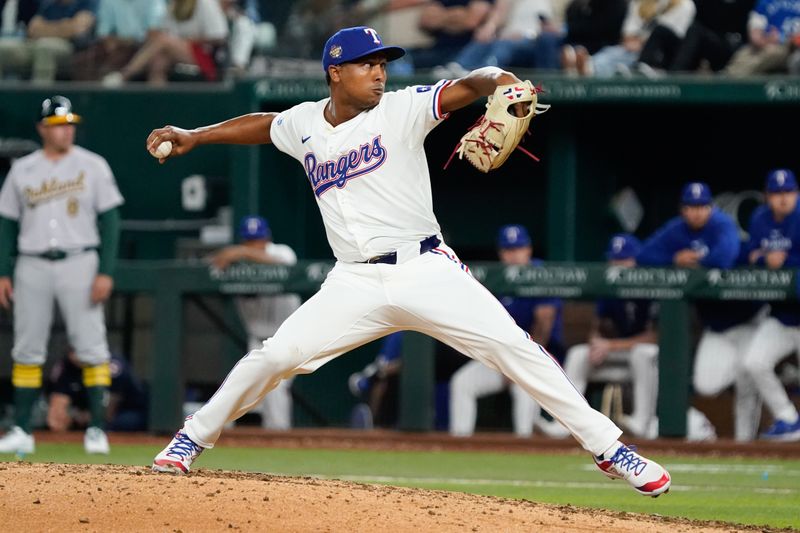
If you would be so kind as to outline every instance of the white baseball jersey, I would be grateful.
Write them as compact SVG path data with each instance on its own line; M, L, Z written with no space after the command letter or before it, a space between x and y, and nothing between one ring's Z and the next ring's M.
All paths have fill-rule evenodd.
M439 98L441 91L449 82L442 81L433 86L417 86L384 94L378 105L335 127L324 119L324 110L330 98L301 104L281 113L273 120L270 133L276 147L302 163L320 208L328 239L336 258L345 262L359 262L396 250L399 262L419 254L419 241L441 232L433 211L430 179L423 145L425 137L443 118Z
M99 237L96 222L96 215L123 204L123 200L108 164L104 158L79 146L73 146L67 155L56 161L46 158L42 150L38 150L16 161L12 166L0 192L0 215L20 222L18 245L19 253L38 254L53 249L69 251L99 245Z

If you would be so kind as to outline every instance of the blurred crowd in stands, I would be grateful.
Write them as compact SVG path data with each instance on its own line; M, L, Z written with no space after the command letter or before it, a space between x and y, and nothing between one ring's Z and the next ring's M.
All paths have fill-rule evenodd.
M800 72L800 0L235 0L0 0L0 80L30 80L43 85L57 80L100 81L110 87L140 80L157 86L172 81L204 80L217 81L246 76L320 74L319 56L326 38L343 26L365 25L376 28L386 41L408 48L409 56L390 65L393 74L427 73L437 77L457 77L477 67L488 65L595 77L630 76L660 77L675 72L718 73L733 77L763 74Z

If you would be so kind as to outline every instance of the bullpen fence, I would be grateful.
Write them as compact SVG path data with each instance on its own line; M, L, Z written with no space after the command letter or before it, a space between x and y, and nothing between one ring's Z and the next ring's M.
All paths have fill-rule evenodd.
M658 415L661 437L683 437L687 433L685 416L690 400L690 301L696 299L778 301L798 300L800 296L796 270L767 271L762 269L704 270L661 268L626 268L597 263L549 263L544 266L506 266L496 263L480 262L469 265L473 275L495 294L536 297L555 297L573 299L638 298L660 300L659 331L660 358ZM223 271L214 270L203 263L179 261L121 261L116 278L116 291L151 294L155 300L154 345L150 355L151 410L149 415L151 431L170 432L181 424L184 387L180 357L183 329L183 297L194 294L278 294L288 292L311 294L316 292L333 266L332 262L303 261L292 267L273 265L237 264ZM421 334L409 334L403 348L404 367L401 379L400 429L412 431L427 431L433 428L434 398L434 340Z

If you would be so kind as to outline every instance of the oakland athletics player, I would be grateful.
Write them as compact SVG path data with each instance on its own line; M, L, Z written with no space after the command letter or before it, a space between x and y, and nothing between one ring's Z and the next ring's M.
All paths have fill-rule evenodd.
M225 423L242 415L282 380L299 373L309 373L359 345L401 329L425 333L501 372L522 387L570 430L607 476L624 479L641 494L656 496L668 490L672 480L664 468L617 441L622 432L607 418L590 407L549 354L512 320L499 301L473 278L452 249L444 243L432 207L431 186L423 144L426 136L449 113L493 93L498 86L522 83L514 74L488 66L457 80L444 80L432 86L414 86L395 92L385 92L387 62L403 56L404 49L383 44L375 29L363 27L341 29L328 40L322 53L331 96L317 102L305 102L280 113L254 113L191 131L169 126L152 131L146 142L149 151L168 139L174 145L170 157L184 154L200 144L219 143L249 144L270 143L302 163L320 210L336 263L318 293L304 303L263 346L242 358L210 401L186 421L166 448L154 458L153 470L185 474L202 450L213 447Z
M243 241L241 245L228 246L212 255L211 261L215 268L224 269L235 262L246 261L269 264L294 265L297 261L296 253L287 245L272 242L272 232L266 219L259 216L247 216L242 219L239 230L239 236ZM300 297L296 294L279 294L277 295L249 295L236 297L236 306L248 335L248 350L258 349L264 340L274 335L283 321L301 305ZM254 410L262 415L262 425L265 429L286 430L291 428L291 413L292 409L291 386L293 378L288 378L279 383Z
M14 388L15 425L0 441L0 452L33 453L35 446L30 424L32 406L39 396L53 312L53 302L57 302L65 322L69 341L83 367L83 382L87 389L92 420L83 440L87 453L109 453L109 445L105 431L105 405L111 380L103 305L113 290L112 274L117 253L119 229L118 207L124 202L109 166L102 157L74 144L75 126L82 118L72 112L71 102L60 95L44 100L37 129L42 139L42 148L16 161L12 166L0 192L0 305L7 308L14 302L14 335L12 381ZM12 262L15 247L19 251L15 269Z

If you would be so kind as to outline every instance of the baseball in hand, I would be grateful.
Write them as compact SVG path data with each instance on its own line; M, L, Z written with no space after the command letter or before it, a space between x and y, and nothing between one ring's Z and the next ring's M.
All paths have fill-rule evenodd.
M171 153L172 149L172 145L171 141L165 141L160 143L158 147L154 151L150 151L152 156L159 159L167 157Z

